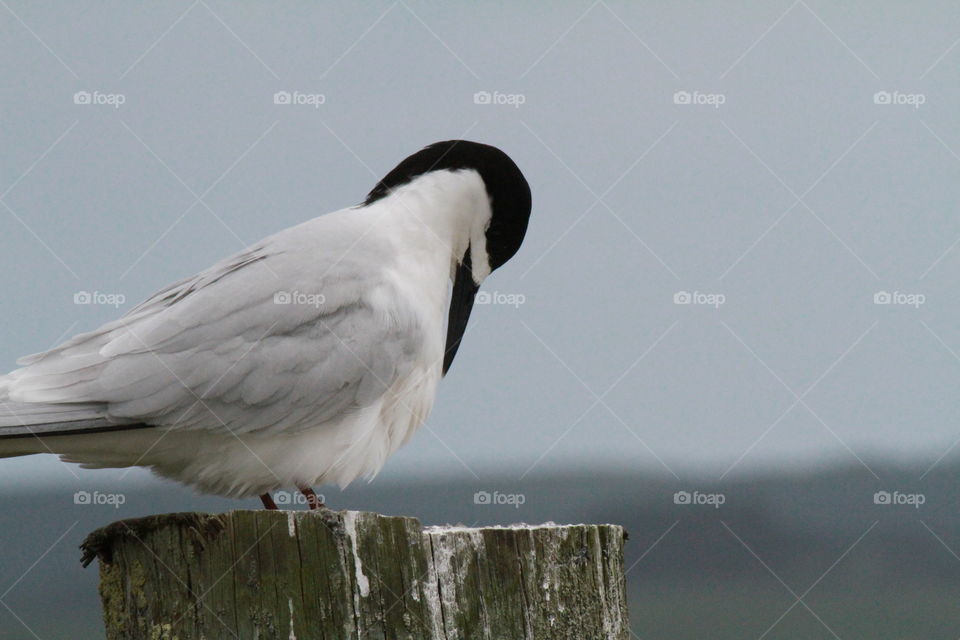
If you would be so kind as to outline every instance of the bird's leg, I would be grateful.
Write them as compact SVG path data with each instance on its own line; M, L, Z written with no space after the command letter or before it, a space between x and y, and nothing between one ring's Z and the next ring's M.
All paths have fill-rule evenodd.
M269 492L259 495L265 509L270 510L278 510L278 506L274 501Z
M325 507L324 503L322 502L312 488L308 487L300 487L299 490L306 499L310 510L316 510Z

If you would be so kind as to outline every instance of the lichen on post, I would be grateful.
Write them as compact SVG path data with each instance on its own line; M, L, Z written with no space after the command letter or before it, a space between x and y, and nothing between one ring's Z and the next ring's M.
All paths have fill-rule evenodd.
M315 638L494 639L628 639L623 563L624 530L617 525L514 525L502 527L422 527L417 519L348 511L263 511L170 514L117 522L91 534L82 545L85 563L100 559L100 590L108 639L193 640L219 638L274 638L307 640Z

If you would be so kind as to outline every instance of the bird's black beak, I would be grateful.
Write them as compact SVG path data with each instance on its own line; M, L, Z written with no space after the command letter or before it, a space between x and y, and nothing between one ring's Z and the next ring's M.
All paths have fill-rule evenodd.
M473 280L470 248L468 247L463 259L457 268L455 275L449 310L443 368L442 372L445 376L456 354L468 322L479 286Z

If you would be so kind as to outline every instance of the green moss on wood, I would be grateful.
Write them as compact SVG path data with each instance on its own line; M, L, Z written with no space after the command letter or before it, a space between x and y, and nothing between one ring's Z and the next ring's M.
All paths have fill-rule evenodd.
M196 542L201 544L213 537L223 529L224 514L208 514L189 512L182 512L122 520L91 532L80 545L82 552L81 563L86 568L95 557L106 563L112 562L112 552L115 542L121 539L142 539L158 529L173 527L189 532Z

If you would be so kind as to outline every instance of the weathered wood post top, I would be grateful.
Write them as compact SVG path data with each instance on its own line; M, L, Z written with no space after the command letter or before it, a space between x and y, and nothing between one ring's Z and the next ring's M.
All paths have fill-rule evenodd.
M108 639L195 640L220 638L293 640L391 638L418 640L528 640L595 639L624 640L629 637L623 567L624 529L615 525L514 525L503 527L422 527L418 519L349 511L263 511L216 514L182 513L119 521L90 534L83 544L84 563L100 558L101 596Z

